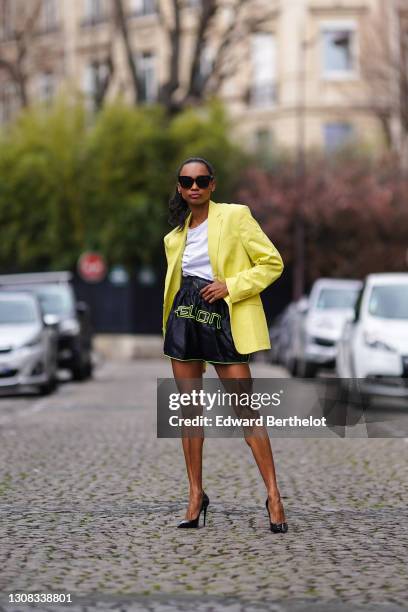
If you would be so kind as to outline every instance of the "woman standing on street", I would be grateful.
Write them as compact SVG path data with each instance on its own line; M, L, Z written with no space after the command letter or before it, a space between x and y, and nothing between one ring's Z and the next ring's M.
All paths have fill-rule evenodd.
M214 169L208 161L195 157L186 160L179 168L176 193L169 203L169 222L175 228L164 237L168 269L165 282L163 316L164 354L171 358L173 373L177 385L185 391L191 379L201 380L206 361L213 364L220 379L245 379L252 382L248 361L251 353L271 348L266 319L259 293L279 278L283 270L283 264L280 254L252 216L248 206L235 204L218 204L210 199L216 185ZM268 512L271 532L284 534L288 529L277 483L271 446L267 431L264 427L263 436L246 435L245 440L251 449L267 489L266 508ZM177 526L181 528L198 527L199 516L204 510L204 524L209 499L202 487L202 454L204 437L181 437L190 487L189 503L184 520ZM209 315L200 320L190 315L193 309L200 309Z

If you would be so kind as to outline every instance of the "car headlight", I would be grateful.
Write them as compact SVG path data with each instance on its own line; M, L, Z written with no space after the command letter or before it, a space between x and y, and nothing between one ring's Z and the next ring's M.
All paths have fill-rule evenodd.
M318 320L314 322L314 325L316 329L333 329L334 327L334 323L333 325L332 321L325 319L321 319L323 320Z
M381 350L392 352L397 352L396 349L391 346L387 343L377 337L376 335L369 332L364 332L363 336L365 344L371 348Z
M328 340L328 341L332 340L331 338L326 336L323 330L313 329L315 330L312 330L306 334L306 339L307 343L311 344L315 344L320 342L321 341Z
M314 343L315 339L315 333L312 333L313 330L307 330L305 336L306 343L311 344L309 343Z
M59 328L60 333L68 335L78 335L80 331L80 327L79 322L74 319L66 319L68 320L64 320L60 321Z

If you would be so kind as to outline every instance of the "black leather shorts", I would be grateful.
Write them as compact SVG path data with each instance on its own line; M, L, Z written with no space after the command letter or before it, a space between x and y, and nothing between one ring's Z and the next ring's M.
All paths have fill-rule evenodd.
M238 353L234 344L231 331L228 305L222 298L210 303L202 298L198 292L212 281L195 276L184 276L179 290L175 296L167 322L164 343L164 354L169 357L183 361L202 360L211 363L247 363L250 355Z

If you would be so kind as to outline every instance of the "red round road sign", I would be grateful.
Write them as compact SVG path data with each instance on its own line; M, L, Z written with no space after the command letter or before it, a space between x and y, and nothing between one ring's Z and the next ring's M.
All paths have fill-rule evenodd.
M78 272L82 279L88 282L100 282L106 277L107 268L104 259L99 253L93 252L85 252L80 257L78 261Z

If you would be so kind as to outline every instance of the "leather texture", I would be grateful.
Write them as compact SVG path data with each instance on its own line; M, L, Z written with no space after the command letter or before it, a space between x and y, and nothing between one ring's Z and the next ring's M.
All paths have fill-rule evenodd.
M208 251L214 278L225 281L230 294L224 298L229 308L231 331L235 346L239 353L246 354L271 348L265 313L259 293L278 279L283 272L284 264L278 251L253 217L248 206L237 204L217 203L211 200L209 204L208 221ZM181 261L191 215L190 211L182 231L175 228L163 237L168 267L165 280L163 308L163 336L165 336L166 325L174 298L181 285L182 276Z
M201 297L200 290L210 283L211 281L195 276L188 276L182 278L182 284L174 299L170 314L167 322L164 343L164 355L184 361L199 360L217 364L247 363L249 356L238 353L234 345L230 325L229 310L224 300L215 300L212 304Z

